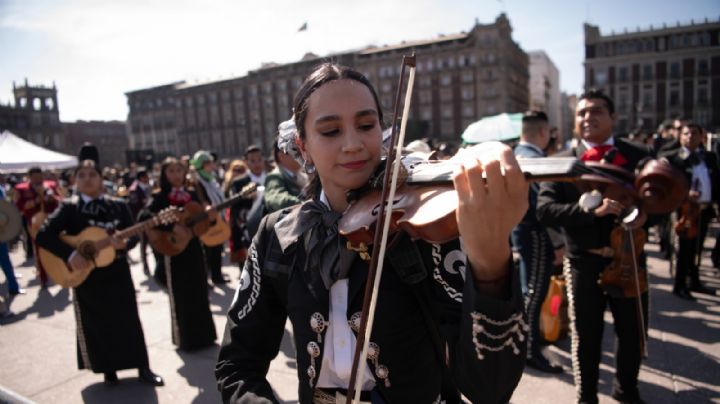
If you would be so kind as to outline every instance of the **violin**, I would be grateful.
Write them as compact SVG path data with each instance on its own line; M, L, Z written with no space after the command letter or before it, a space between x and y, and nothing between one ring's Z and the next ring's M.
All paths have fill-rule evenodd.
M520 168L529 182L544 181L561 181L574 182L581 192L597 191L605 197L616 200L628 207L640 204L645 212L656 214L672 212L681 203L686 189L684 176L665 161L649 160L638 175L613 165L595 162L582 162L573 157L549 157L543 158L518 159ZM467 148L448 160L425 160L409 158L403 165L400 182L392 203L392 211L389 229L391 234L404 230L414 239L421 239L431 243L444 243L459 237L455 211L459 202L452 181L454 171L467 156L489 153L498 147L496 143L489 142ZM348 247L359 252L367 259L367 247L373 243L375 225L381 205L381 191L373 188L373 179L360 196L355 192L350 193L351 204L338 222L338 232L348 240Z
M693 239L698 236L699 228L700 206L698 202L689 198L687 198L681 205L679 209L679 218L674 228L676 234L680 237L688 239ZM699 181L696 179L693 184L693 190L696 191L699 189Z
M635 208L621 220L620 224L613 229L610 236L610 247L612 251L612 261L600 274L599 283L610 296L630 298L640 297L648 289L646 268L637 266L637 260L640 256L647 240L647 233L642 227L647 217L637 208Z

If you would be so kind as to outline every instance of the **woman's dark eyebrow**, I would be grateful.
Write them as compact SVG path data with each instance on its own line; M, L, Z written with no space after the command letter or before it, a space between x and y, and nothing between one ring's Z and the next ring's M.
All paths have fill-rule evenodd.
M320 124L322 123L336 121L342 119L337 115L326 115L328 116L323 116L315 120L315 124ZM355 114L356 118L359 118L367 116L377 116L378 114L375 109L369 109L360 111Z
M321 123L335 121L340 120L340 117L337 115L326 115L328 116L323 116L315 120L315 124L319 124Z
M363 110L356 113L356 118L359 118L367 116L377 116L378 114L376 110L374 109L366 109L368 110Z

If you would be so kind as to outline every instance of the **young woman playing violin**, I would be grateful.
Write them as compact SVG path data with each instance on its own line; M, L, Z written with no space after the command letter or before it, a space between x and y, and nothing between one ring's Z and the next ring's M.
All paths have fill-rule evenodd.
M346 193L364 186L381 163L383 119L377 96L369 81L355 70L327 63L315 69L299 89L294 103L296 138L282 142L287 149L296 145L306 171L312 176L308 201L265 217L253 242L227 320L226 330L215 372L224 402L276 402L266 375L270 362L278 353L287 317L292 322L297 356L300 403L333 402L347 393L368 265L359 255L345 248L345 240L337 234L337 221L348 206ZM405 237L387 252L390 259L382 276L362 387L361 401L396 403L431 403L441 399L458 400L458 391L474 402L508 402L520 378L524 363L526 326L523 320L519 283L511 272L509 234L527 209L527 184L510 149L506 148L492 158L459 167L454 179L459 199L457 218L462 243L459 239L443 244L433 244ZM408 282L407 271L421 274L421 282Z
M129 208L125 202L105 196L100 172L95 160L81 158L89 146L82 146L80 164L74 174L76 180L77 194L62 203L58 209L51 215L40 230L36 239L38 246L51 252L56 256L64 258L73 271L92 271L84 282L73 289L73 302L75 309L77 332L77 357L79 369L88 369L96 373L104 373L106 384L117 384L116 370L137 368L142 381L158 386L163 385L163 379L149 370L148 356L137 308L136 295L125 251L137 242L133 239L126 243L113 237L112 242L116 250L115 260L108 267L92 270L93 262L84 257L60 239L61 232L75 236L91 225L112 231L130 227L134 222Z
M209 306L206 263L199 240L193 236L191 230L178 223L162 227L155 231L174 231L192 238L182 252L172 257L157 254L163 260L160 264L165 273L171 308L171 327L173 344L184 350L200 349L214 344L216 333ZM173 206L180 208L190 201L199 201L194 189L186 187L187 168L176 159L169 156L161 165L160 190L154 193L146 211L141 214L141 220L166 208ZM154 240L152 234L149 239Z

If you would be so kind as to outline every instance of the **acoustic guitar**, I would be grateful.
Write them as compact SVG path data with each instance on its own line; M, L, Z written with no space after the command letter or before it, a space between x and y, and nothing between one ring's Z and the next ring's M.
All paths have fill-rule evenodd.
M223 219L218 215L215 221L210 223L210 226L206 232L199 237L201 241L205 246L212 247L217 246L222 244L230 238L231 234L231 230L229 224Z
M194 235L200 238L214 228L213 233L206 239L219 245L228 238L218 242L224 235L217 223L222 221L219 217L214 225L210 223L209 214L212 211L218 212L236 203L240 200L247 198L256 191L257 187L255 183L249 183L236 195L208 209L203 208L201 204L193 201L186 204L180 211L180 217L177 224L171 232L152 229L147 232L149 242L156 251L165 256L174 256L180 254L187 246Z
M566 292L566 284L563 276L558 276L552 275L547 294L541 307L540 320L540 329L543 337L546 341L551 343L556 341L563 337L567 332L569 327L568 324Z
M74 248L78 254L93 262L92 269L85 271L74 271L63 258L58 257L51 252L43 248L38 248L38 256L50 278L57 284L63 287L76 287L84 282L93 269L107 267L115 260L116 252L112 244L112 238L123 240L136 236L153 227L178 221L179 213L176 208L169 208L162 211L152 218L134 225L111 235L104 229L92 226L86 228L76 235L61 234L58 238L66 244Z

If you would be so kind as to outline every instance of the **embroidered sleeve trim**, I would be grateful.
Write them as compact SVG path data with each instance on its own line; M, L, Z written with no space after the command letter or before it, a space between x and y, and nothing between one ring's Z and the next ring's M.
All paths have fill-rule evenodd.
M460 291L458 291L449 284L442 276L440 266L442 261L442 257L440 253L441 246L438 244L432 244L432 257L434 265L433 274L433 278L437 283L441 285L450 298L456 301L461 303L463 298L463 293Z
M237 317L240 321L251 312L257 301L260 292L261 284L261 276L255 244L252 244L249 249L248 254L248 260L246 261L245 270L252 270L252 288L251 293L242 309L238 311Z
M491 318L482 313L476 312L472 312L472 339L477 354L478 360L484 360L484 355L488 352L499 352L510 347L515 355L520 355L519 343L525 341L529 328L523 317L522 313L516 313L505 319L497 320Z

